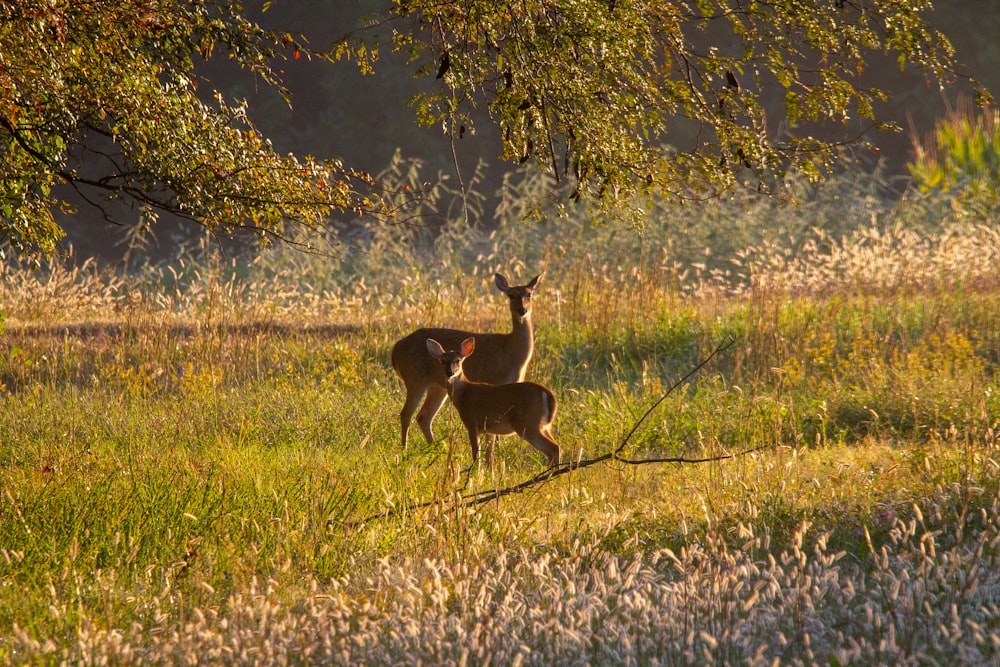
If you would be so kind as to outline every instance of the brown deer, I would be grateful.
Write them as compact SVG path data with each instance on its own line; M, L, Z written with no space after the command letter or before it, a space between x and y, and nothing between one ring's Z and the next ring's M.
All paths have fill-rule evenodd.
M433 442L432 421L448 396L448 380L440 364L427 353L426 340L433 338L451 349L457 349L463 340L470 337L476 337L480 353L468 362L465 371L472 381L500 384L522 381L533 352L533 333L531 321L531 296L543 276L538 274L528 284L521 286L510 286L506 277L498 273L494 277L496 287L508 297L512 321L511 333L477 333L445 328L420 328L396 342L392 349L391 357L392 365L405 385L406 397L400 416L403 449L407 447L407 434L413 415L422 398L427 395L416 419L428 443Z
M479 454L479 438L481 434L502 435L515 433L547 456L551 468L559 464L561 448L549 433L558 406L553 392L546 387L532 382L521 382L501 384L489 384L470 381L463 372L463 362L471 356L476 346L475 338L470 337L462 341L457 351L446 351L436 339L427 339L426 346L428 353L439 362L448 380L448 392L468 432L474 464ZM491 464L495 438L487 444L486 461Z

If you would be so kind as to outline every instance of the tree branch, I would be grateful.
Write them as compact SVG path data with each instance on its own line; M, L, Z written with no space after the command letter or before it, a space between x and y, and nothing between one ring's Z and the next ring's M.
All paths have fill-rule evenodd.
M641 459L624 458L621 453L642 424L655 409L678 388L699 372L715 357L735 344L736 339L731 337L718 345L712 352L681 378L672 384L665 393L644 412L616 447L611 451L590 459L584 459L553 467L526 480L504 488L471 492L462 495L456 506L466 508L476 506L511 495L521 493L555 478L608 461L615 461L629 465L669 463L695 464L720 461L738 457L762 450L765 445L711 457L690 458L686 457L660 457ZM439 503L439 499L394 507L361 520L343 523L347 526L356 527L377 520L389 518L404 512L427 508ZM455 491L462 492L468 484L468 474L471 470L471 466L465 472L465 483ZM329 528L334 523L331 519L327 524Z

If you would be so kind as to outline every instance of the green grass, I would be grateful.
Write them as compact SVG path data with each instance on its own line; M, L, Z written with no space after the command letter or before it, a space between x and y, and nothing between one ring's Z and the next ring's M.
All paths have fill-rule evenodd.
M393 269L361 286L301 257L292 273L274 256L247 266L201 258L124 281L92 267L28 272L8 267L0 286L0 638L0 662L130 660L268 662L289 656L345 662L461 660L460 651L540 664L578 659L690 662L872 662L952 656L958 642L973 660L997 655L997 543L1000 287L977 255L987 252L982 228L917 237L863 231L836 247L790 256L758 249L741 277L680 276L670 262L620 265L634 238L603 232L606 256L583 253L572 233L533 245L521 237L547 231L504 227L490 243L536 255L486 263L476 270L457 261L417 273L423 257L392 247ZM755 448L753 454L701 464L598 464L474 508L461 507L462 493L507 487L543 471L542 458L515 438L501 440L493 468L476 467L465 480L469 446L450 404L437 416L438 443L425 444L414 428L408 450L400 449L397 415L404 393L387 360L392 340L427 323L505 329L507 312L488 280L494 268L523 277L546 269L534 306L538 349L528 377L552 386L561 401L557 432L566 460L591 459L615 449L647 408L727 337L737 342L666 398L622 450L627 457L708 457ZM485 243L479 234L454 231L447 252L466 241L465 258ZM893 280L904 263L925 278Z

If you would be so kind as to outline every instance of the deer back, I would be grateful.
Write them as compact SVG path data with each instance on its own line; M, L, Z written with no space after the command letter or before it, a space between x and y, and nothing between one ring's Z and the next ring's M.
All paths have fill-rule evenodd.
M447 349L457 349L465 338L474 336L476 340L476 354L465 361L463 365L467 377L472 381L493 384L502 384L522 381L533 352L533 340L529 326L527 332L520 335L516 332L505 334L490 333L484 334L444 328L426 328L418 329L396 343L392 352L392 362L397 371L407 370L432 378L435 384L447 389L447 379L441 365L429 355L426 349L426 339L436 339Z
M471 382L463 378L457 378L452 387L452 399L464 423L475 426L479 431L497 434L515 433L520 434L549 425L554 420L557 407L555 396L547 387L531 382L524 382L496 385ZM472 360L470 356L463 366Z

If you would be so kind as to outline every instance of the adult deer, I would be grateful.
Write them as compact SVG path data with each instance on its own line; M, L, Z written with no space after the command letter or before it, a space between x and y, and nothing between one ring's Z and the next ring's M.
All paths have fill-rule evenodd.
M470 381L463 372L463 363L475 350L475 338L470 337L462 341L457 351L446 351L436 339L427 339L426 346L428 353L439 362L448 380L448 392L468 432L474 463L479 457L479 438L481 434L502 435L515 433L545 455L551 467L559 464L561 448L549 433L557 408L555 396L547 387L531 382L521 382L501 384L489 384ZM486 452L487 463L492 463L494 439L490 439Z
M448 380L440 364L427 353L426 339L433 338L451 349L457 349L464 339L474 337L478 340L479 354L468 362L465 371L471 380L493 384L509 383L522 381L533 352L533 333L531 321L531 297L541 278L541 273L524 286L511 286L505 276L497 273L494 278L496 287L508 297L512 321L511 333L477 333L445 328L420 328L396 342L391 353L392 365L405 385L406 397L400 416L403 449L407 444L407 434L411 421L419 403L427 395L416 419L428 443L433 442L432 421L448 396Z

